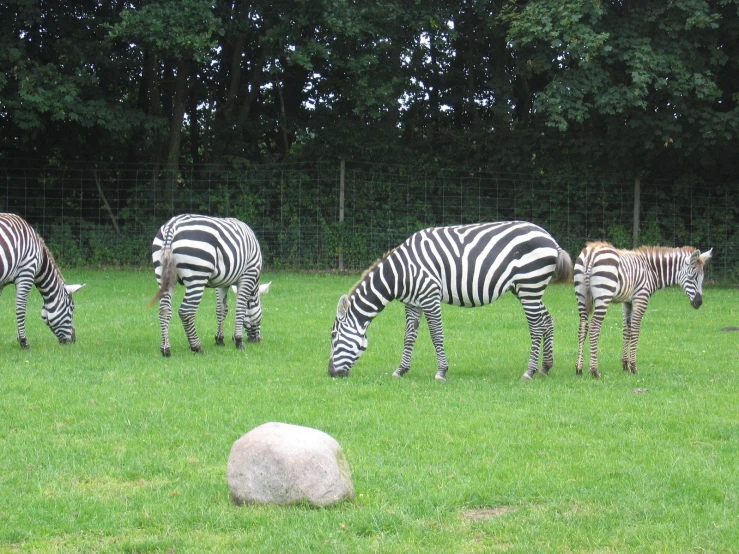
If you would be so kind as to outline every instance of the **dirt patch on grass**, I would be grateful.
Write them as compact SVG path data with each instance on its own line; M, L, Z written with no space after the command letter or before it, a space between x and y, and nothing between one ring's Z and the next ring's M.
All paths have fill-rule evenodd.
M493 519L515 511L517 508L510 506L497 506L493 507L482 507L466 510L461 513L461 516L465 519L472 521L481 521Z

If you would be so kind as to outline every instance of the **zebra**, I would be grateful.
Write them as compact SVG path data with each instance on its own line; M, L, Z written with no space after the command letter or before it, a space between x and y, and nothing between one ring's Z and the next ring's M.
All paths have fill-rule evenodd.
M0 213L0 295L7 283L14 283L16 288L16 310L17 338L21 348L29 349L25 326L27 302L31 288L35 285L43 298L42 319L62 344L72 343L76 341L76 334L73 322L74 302L71 295L85 284L66 285L52 255L43 240L27 222L18 215L7 213Z
M579 327L578 331L579 347L575 374L582 375L584 342L589 331L590 337L590 372L596 378L600 377L597 358L597 348L602 323L610 302L623 303L623 339L622 362L623 370L637 374L636 353L642 317L646 310L649 299L657 289L679 284L687 295L693 308L698 309L702 303L702 287L705 263L712 257L712 249L704 253L692 247L681 247L677 248L644 246L635 250L621 250L606 242L587 243L574 264L574 282L579 314Z
M149 304L160 301L159 318L162 336L160 350L163 356L170 356L169 328L173 288L178 281L186 287L184 299L178 312L183 324L191 351L204 352L195 328L195 315L202 298L205 287L216 288L217 296L216 309L218 329L215 338L217 347L224 345L224 321L228 311L227 298L229 285L236 291L236 315L233 339L237 348L244 349L243 330L245 326L248 342L261 342L261 295L267 293L271 284L260 285L262 257L258 241L251 229L244 223L234 218L218 218L202 215L185 214L173 217L160 228L154 239L152 247L152 258L159 290Z
M351 368L367 347L367 328L374 318L394 299L405 304L405 338L401 361L393 376L401 377L408 372L422 314L426 317L437 358L436 381L445 381L448 365L444 349L441 310L442 302L463 307L474 307L489 304L509 290L520 300L526 316L532 343L528 365L522 378L531 380L539 365L540 342L543 343L542 373L547 375L553 364L553 320L541 299L550 280L562 282L571 280L572 264L570 257L543 228L527 222L513 221L450 226L430 228L417 232L370 267L348 294L340 298L331 334L331 354L328 371L332 377L347 376Z

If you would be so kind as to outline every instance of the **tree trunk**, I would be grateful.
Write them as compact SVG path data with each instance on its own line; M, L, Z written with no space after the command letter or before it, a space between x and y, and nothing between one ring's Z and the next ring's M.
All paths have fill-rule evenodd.
M172 112L167 153L166 173L169 179L175 178L178 170L179 163L182 129L183 122L187 104L188 94L188 79L191 67L191 60L180 59L177 63L177 71L174 94L172 102Z

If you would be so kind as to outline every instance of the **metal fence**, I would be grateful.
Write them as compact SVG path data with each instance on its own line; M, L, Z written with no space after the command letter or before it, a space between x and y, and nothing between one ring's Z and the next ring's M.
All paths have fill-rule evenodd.
M169 178L154 167L139 166L39 168L39 164L0 162L0 210L22 215L38 230L62 265L93 267L124 266L149 266L151 242L158 228L171 216L182 213L198 213L242 219L252 227L261 242L266 265L273 269L337 269L340 259L346 269L360 270L418 229L436 225L520 219L543 225L574 257L588 240L608 240L621 247L632 246L634 199L634 180L617 175L530 175L467 171L426 170L411 166L348 163L343 173L338 163L264 165L237 170L198 166L183 168L175 178ZM640 209L640 239L642 244L693 245L702 249L715 248L709 279L739 281L739 228L738 183L708 183L693 179L666 182L644 178L641 182ZM341 189L344 195L343 222L339 222Z

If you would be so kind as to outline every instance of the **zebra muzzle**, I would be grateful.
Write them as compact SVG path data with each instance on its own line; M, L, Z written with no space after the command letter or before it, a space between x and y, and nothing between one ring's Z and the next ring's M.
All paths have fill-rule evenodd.
M701 294L697 294L691 301L691 306L695 309L699 309L702 304L702 296Z
M341 370L336 370L334 367L333 359L330 359L329 364L328 370L329 376L334 377L344 377L348 376L349 371L345 369Z

